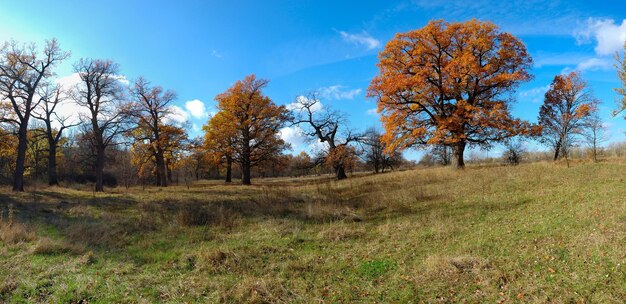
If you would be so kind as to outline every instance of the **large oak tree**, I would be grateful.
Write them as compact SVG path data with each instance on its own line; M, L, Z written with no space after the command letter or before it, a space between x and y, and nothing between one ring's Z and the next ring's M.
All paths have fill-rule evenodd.
M488 146L517 134L531 132L530 124L512 117L509 110L512 93L520 83L532 79L528 71L532 65L532 60L523 43L511 34L501 31L494 23L472 20L461 23L450 23L443 21L431 21L421 29L396 35L380 54L379 75L372 80L367 95L377 99L378 107L385 130L384 139L392 151L418 145L447 145L453 148L456 168L464 168L463 154L468 145Z
M242 173L242 184L247 185L251 184L251 168L274 159L289 146L280 138L278 133L288 119L288 112L284 106L278 106L268 97L264 95L262 91L267 85L269 81L262 79L257 79L254 75L250 75L237 82L225 92L218 95L215 99L218 103L218 113L213 116L205 128L205 132L224 137L215 141L224 144L230 144L232 160L240 165ZM205 136L208 146L212 143L210 136Z

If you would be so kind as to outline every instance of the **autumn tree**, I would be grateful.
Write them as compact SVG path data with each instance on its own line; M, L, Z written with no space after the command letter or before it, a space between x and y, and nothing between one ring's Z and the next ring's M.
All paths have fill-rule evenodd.
M346 171L348 163L354 161L354 148L348 146L352 143L357 142L361 136L346 128L347 122L345 115L343 113L330 109L323 109L317 93L311 93L306 96L299 96L291 106L293 114L292 124L301 127L304 133L310 138L312 138L326 145L326 147L324 163L333 169L338 180L347 178Z
M243 80L238 81L224 93L218 95L215 99L218 103L218 113L212 117L205 129L207 145L209 146L214 143L221 145L228 145L233 149L224 151L231 154L232 160L240 165L242 173L242 184L251 185L251 169L280 155L280 153L289 146L279 137L278 133L288 119L288 112L284 106L278 106L268 97L264 95L262 91L267 85L269 81L262 79L258 79L253 75L249 75ZM223 132L221 135L216 132Z
M620 80L621 86L614 89L618 95L618 108L614 111L614 115L617 115L626 109L626 40L624 44L623 56L620 56L618 52L615 55L616 61L617 75ZM623 117L626 118L626 115Z
M230 121L231 117L229 115L217 113L220 115L215 115L210 118L207 124L203 126L204 133L204 146L207 152L207 155L212 162L216 164L222 163L226 166L225 182L228 183L232 182L232 167L234 156L236 151L237 137L238 134L237 129L233 121Z
M53 74L52 69L61 61L69 57L69 53L61 51L57 41L54 39L47 42L42 54L38 53L35 44L24 46L19 45L15 42L5 43L0 49L0 100L7 103L11 111L0 117L0 122L13 124L17 130L18 144L16 154L16 163L13 178L13 191L24 191L24 176L26 156L28 145L28 127L32 112L38 105L40 101L37 96L38 90Z
M58 115L58 108L66 99L65 93L60 85L45 85L40 91L40 101L39 106L34 112L32 116L42 122L44 126L41 130L47 142L48 150L48 163L47 168L49 185L58 185L57 162L57 151L65 129L78 125L70 121L71 117L66 117Z
M81 121L90 128L90 134L95 154L95 162L94 166L95 176L95 192L103 192L103 184L106 148L115 143L115 139L129 129L129 123L128 107L123 100L123 86L120 80L118 65L108 60L81 59L74 66L74 70L80 77L80 83L73 88L71 95L77 105L84 108L87 113L81 114Z
M172 91L166 91L162 88L158 86L151 86L149 82L140 77L134 84L131 90L131 94L134 100L130 114L135 117L138 127L129 134L134 137L135 145L147 145L146 149L135 149L135 151L142 151L150 153L148 158L154 161L156 169L156 185L166 187L168 182L168 172L166 154L176 152L172 151L179 146L180 132L177 127L166 123L167 118L171 111L171 103L176 99L176 94Z
M591 93L587 83L583 80L578 72L572 72L566 75L558 75L554 77L549 89L545 95L544 102L540 109L538 120L542 130L540 141L549 146L554 150L554 161L564 156L567 160L569 149L574 143L575 137L583 131L585 121L592 113L596 111L598 101Z
M399 150L418 145L448 145L452 147L456 168L464 168L463 155L466 147L473 145L485 147L515 135L531 132L531 127L528 123L512 117L509 110L512 94L519 84L532 79L528 71L532 66L532 60L523 43L511 34L501 31L494 23L472 20L461 23L451 23L443 21L431 21L422 29L396 35L379 55L379 75L374 78L368 90L368 96L376 98L385 132L384 140L388 143L390 149Z

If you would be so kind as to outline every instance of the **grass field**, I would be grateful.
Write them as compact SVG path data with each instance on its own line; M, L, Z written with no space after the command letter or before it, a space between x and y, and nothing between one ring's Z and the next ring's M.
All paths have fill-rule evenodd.
M338 182L323 178L253 180L254 186L225 185L218 181L195 183L189 190L185 187L114 189L104 194L60 188L51 188L14 195L8 188L0 190L0 208L4 211L0 232L0 302L108 303L113 302L229 302L314 303L437 302L626 303L626 160L615 160L601 163L577 163L568 169L562 164L540 163L509 167L469 167L461 173L447 168L420 169L377 175L362 175Z

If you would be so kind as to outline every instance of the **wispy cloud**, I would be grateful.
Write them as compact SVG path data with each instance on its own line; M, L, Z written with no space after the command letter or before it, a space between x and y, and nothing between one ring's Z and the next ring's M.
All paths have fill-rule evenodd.
M370 108L372 109L368 109L366 112L367 115L373 116L377 117L380 116L377 110L377 108Z
M362 89L358 88L354 89L347 89L347 87L342 85L332 85L334 86L323 87L319 89L319 94L320 92L321 97L328 99L341 100L349 99L350 100L361 94Z
M550 89L550 85L545 85L547 86L543 86L530 89L522 91L518 93L518 98L523 101L529 101L533 103L540 103L543 101L545 93Z
M211 56L215 57L216 58L221 59L223 58L223 54L220 52L214 49L211 52Z
M381 47L381 42L373 37L368 33L365 30L360 33L350 33L343 31L337 31L340 35L344 41L357 45L366 47L369 50L375 49Z

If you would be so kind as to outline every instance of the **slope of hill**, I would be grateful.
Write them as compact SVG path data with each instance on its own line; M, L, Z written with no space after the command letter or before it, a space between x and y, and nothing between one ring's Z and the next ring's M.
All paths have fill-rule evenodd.
M259 180L255 186L224 185L219 182L199 182L189 188L178 186L161 189L118 189L106 194L52 187L20 195L0 190L0 206L3 216L0 228L0 302L160 302L460 302L626 302L626 164L623 160L595 164L579 163L570 168L545 162L514 167L470 167L460 173L447 168L421 169L377 175L360 176L339 182L316 178Z

